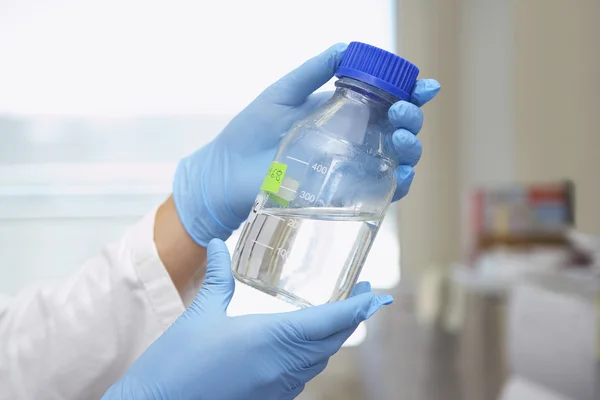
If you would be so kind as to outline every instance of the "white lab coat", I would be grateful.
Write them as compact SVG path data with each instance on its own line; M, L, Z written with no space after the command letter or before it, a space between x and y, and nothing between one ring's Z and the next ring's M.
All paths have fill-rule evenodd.
M0 297L0 399L78 399L99 399L111 384L117 380L132 363L184 310L185 304L190 302L197 287L197 281L182 300L158 256L153 239L155 209L133 227L119 242L107 245L97 257L89 260L74 274L60 283L42 285L25 290L14 298Z

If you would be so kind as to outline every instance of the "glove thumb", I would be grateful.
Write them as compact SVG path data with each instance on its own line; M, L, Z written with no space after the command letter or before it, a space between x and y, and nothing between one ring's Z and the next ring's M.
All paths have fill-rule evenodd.
M196 312L205 316L210 315L224 315L234 293L235 285L231 271L230 260L230 255L226 245L222 240L214 239L209 242L207 249L207 266L205 278L201 288L190 307Z
M347 47L345 43L340 43L331 47L322 53L312 58L285 76L265 90L261 96L270 102L283 105L292 106L300 106L307 98L307 97L326 83L333 77Z

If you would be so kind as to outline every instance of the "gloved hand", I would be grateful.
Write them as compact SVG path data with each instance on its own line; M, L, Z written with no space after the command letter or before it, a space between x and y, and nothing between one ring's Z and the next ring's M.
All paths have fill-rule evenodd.
M295 122L303 118L331 97L331 93L312 93L332 78L346 48L346 44L338 44L308 61L269 87L231 121L227 126L212 142L181 161L176 172L173 187L173 197L180 218L186 230L197 243L205 247L212 238L226 239L245 220L258 193L265 174L282 137ZM414 175L413 166L419 161L421 154L421 144L416 135L423 124L423 116L419 107L433 98L441 88L436 80L419 80L415 86L411 102L399 101L389 109L389 119L397 129L393 136L393 143L397 151L397 187L393 200L397 200L407 194Z
M287 313L227 317L226 310L234 292L234 281L231 273L229 254L225 243L215 238L208 245L208 265L204 283L193 303L171 327L146 350L119 381L112 386L104 396L104 400L133 399L167 400L175 399L227 400L248 399L275 400L293 399L302 391L306 383L325 369L329 358L339 349L360 323L368 318L382 306L391 303L391 296L378 296L370 292L370 286L366 281L355 286L354 297L346 300Z

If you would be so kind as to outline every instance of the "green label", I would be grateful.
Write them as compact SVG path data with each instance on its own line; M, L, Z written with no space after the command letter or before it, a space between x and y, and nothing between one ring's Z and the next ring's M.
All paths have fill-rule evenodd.
M290 202L289 201L278 196L274 194L271 193L267 196L269 196L269 199L280 205L287 208Z
M287 165L285 164L273 161L271 164L262 184L261 189L267 192L277 193L285 176Z

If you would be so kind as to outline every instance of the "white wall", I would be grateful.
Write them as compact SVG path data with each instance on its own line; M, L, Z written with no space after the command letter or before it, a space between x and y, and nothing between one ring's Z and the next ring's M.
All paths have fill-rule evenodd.
M441 81L442 91L433 103L425 107L425 126L420 136L424 146L423 159L417 167L413 190L400 206L404 270L419 271L429 267L445 266L465 254L467 239L467 195L473 187L511 182L541 182L569 178L575 181L577 229L600 234L600 128L600 24L600 3L593 0L564 1L560 0L503 1L483 0L401 0L398 14L400 19L398 40L402 45L404 55L421 67L423 77L432 76Z
M458 143L456 156L458 160L458 182L461 213L461 223L457 230L461 233L462 257L468 256L470 242L468 218L469 194L476 187L514 182L516 178L515 151L516 140L515 115L515 37L513 17L514 0L460 0L458 4L461 10L460 16L456 23L460 23L459 38L459 88L455 95L459 105Z
M458 27L455 22L459 11L454 0L402 0L398 9L399 29L398 41L405 57L421 68L420 77L434 77L442 83L442 90L436 100L423 108L425 115L425 124L419 136L423 144L423 156L417 168L414 183L408 196L400 202L400 216L403 275L407 277L418 275L419 271L427 267L446 264L458 257L458 240L456 229L458 222L458 161L457 157L459 104L457 94L460 87L457 77L459 64L458 49Z
M517 174L520 181L568 179L574 179L576 196L576 224L578 228L589 233L600 234L600 26L600 3L596 0L529 0L515 2L515 78L516 142L515 146Z

